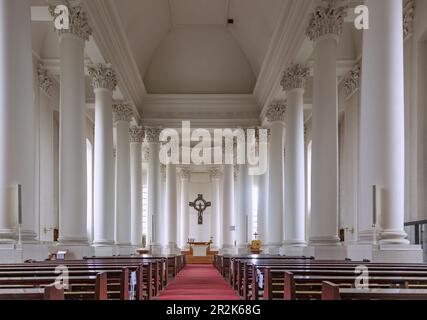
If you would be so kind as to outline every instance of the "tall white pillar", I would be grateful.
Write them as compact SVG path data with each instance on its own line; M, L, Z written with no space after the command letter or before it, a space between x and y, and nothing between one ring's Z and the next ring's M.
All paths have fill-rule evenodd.
M286 109L286 106L280 102L276 102L269 106L266 117L270 123L270 150L268 198L268 212L266 216L266 227L267 233L265 238L266 240L264 252L271 254L278 254L282 243L283 235L283 193L284 161L283 147L284 145L283 139L284 135L284 125Z
M166 247L164 251L165 254L179 254L180 250L177 246L178 237L177 234L178 229L177 224L178 213L177 206L177 183L176 174L177 176L176 166L172 164L166 165L166 197L167 201L166 212L167 216L166 227Z
M373 186L377 186L379 204L377 213L380 230L380 244L409 244L404 229L404 158L405 152L404 129L404 71L403 28L402 23L403 9L401 0L378 1L367 0L365 4L369 7L370 17L370 28L364 32L363 47L362 76L362 92L360 143L360 176L359 193L360 231L363 232L370 229L373 222Z
M145 138L149 148L148 177L147 185L148 189L148 215L150 216L151 226L151 238L149 242L151 245L151 250L153 255L161 254L162 244L161 240L162 234L162 227L164 223L161 219L161 205L160 182L161 184L159 154L160 148L159 141L159 137L161 130L156 128L147 128L145 130Z
M337 46L339 37L342 32L346 8L337 6L335 1L329 1L326 7L320 5L313 14L307 32L308 37L314 42L315 61L314 66L314 88L312 118L312 207L311 224L312 222L310 241L311 245L340 245L338 234L338 112L337 89L337 76L336 67L338 50Z
M181 168L180 174L181 184L181 196L180 203L181 207L180 214L180 245L182 249L188 247L189 231L189 183L191 176L191 170L187 168Z
M40 90L39 99L39 109L40 113L39 122L39 133L40 143L39 158L40 156L39 167L40 217L39 229L40 237L40 241L45 241L52 242L54 239L54 189L54 147L53 104L53 94L54 82L43 67L40 64L37 69Z
M252 196L253 180L253 176L249 176L249 169L247 164L243 165L240 165L240 182L239 187L240 198L239 196L240 203L237 214L236 221L236 241L238 253L243 254L247 254L249 251L249 240L252 239L252 233L248 225L252 225L251 221L252 217Z
M257 177L257 187L258 191L257 208L257 228L258 238L264 245L266 238L267 231L266 228L266 216L268 212L268 175L269 177L268 171L264 174Z
M220 167L212 167L209 169L209 173L212 185L212 207L213 205L211 216L211 236L213 239L213 248L217 249L220 248L221 244L221 204L220 185L222 173Z
M1 132L0 137L0 242L12 242L17 238L18 216L18 185L22 185L22 226L28 239L35 239L36 235L34 231L35 223L34 217L35 213L34 207L35 203L34 193L35 171L35 150L34 145L35 111L33 101L32 51L30 5L29 0L19 1L0 0L0 113L0 128Z
M92 31L89 25L85 14L80 6L69 6L69 28L58 30L60 37L60 170L59 202L60 206L60 220L59 241L64 244L87 244L87 232L86 228L87 216L87 207L86 136L86 120L84 54L85 41L88 41ZM51 6L50 11L55 20L60 19L54 11L55 7Z
M285 186L284 246L306 246L305 231L305 186L304 163L304 103L303 99L306 80L309 74L309 69L303 66L296 64L286 70L282 82L282 86L287 95L287 103L286 147L285 176L286 181Z
M117 78L110 66L100 64L89 68L89 74L92 78L92 84L95 94L95 143L94 147L95 153L94 158L94 245L114 245L114 170L113 139L113 123L112 100L112 95L117 85Z
M234 232L232 229L234 221L233 220L233 216L235 208L234 205L234 166L231 164L225 164L224 167L223 198L222 215L222 252L226 253L232 251L234 247Z
M131 245L141 247L142 245L142 231L143 227L142 214L142 192L143 184L142 180L143 176L142 171L142 145L144 134L142 128L134 126L129 129L130 141L130 165L131 197Z
M130 168L130 154L129 131L129 123L131 120L133 113L132 108L129 104L115 103L113 106L114 116L114 120L116 127L116 199L115 210L116 232L116 245L123 250L131 245L131 211Z

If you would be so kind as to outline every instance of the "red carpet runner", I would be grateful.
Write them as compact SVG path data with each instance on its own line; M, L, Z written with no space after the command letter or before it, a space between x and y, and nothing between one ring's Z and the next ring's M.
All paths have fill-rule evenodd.
M175 278L160 295L155 300L239 300L239 298L236 294L213 266L209 265L187 265Z

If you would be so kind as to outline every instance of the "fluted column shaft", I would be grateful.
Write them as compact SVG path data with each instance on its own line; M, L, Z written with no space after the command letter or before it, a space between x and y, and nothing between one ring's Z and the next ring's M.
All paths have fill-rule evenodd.
M403 37L402 16L402 1L398 0L382 1L367 0L366 4L370 11L370 29L365 32L363 41L362 82L361 128L360 153L360 185L359 212L361 213L359 226L361 231L369 229L373 222L372 215L373 210L372 187L377 185L378 199L381 199L377 222L381 228L380 241L385 244L408 244L404 230L404 163L405 159L404 120L404 60Z
M59 193L60 219L59 241L63 243L87 243L87 232L86 228L87 218L87 195L86 132L87 128L86 123L85 81L84 64L84 47L91 34L91 30L88 24L84 12L78 7L69 7L70 17L70 29L57 30L60 35L60 142L60 159L59 174L60 178ZM51 7L51 13L56 20L56 16L53 12L55 7Z
M127 246L131 244L131 193L130 170L130 153L129 130L129 122L133 113L132 109L129 105L117 103L113 108L115 117L116 131L116 204L115 208L116 226L116 244L120 246Z
M312 206L311 224L312 222L310 241L311 245L339 245L338 230L338 110L337 87L337 76L336 67L338 50L337 49L338 40L341 33L345 15L344 7L336 7L334 2L329 2L328 7L318 7L313 15L307 34L314 43L315 58L314 69L314 87L312 121Z
M18 218L17 185L22 185L22 229L27 231L29 240L35 238L34 228L35 224L34 213L35 197L34 193L35 165L34 131L35 111L33 107L32 56L30 5L29 0L19 1L0 0L0 113L0 220L0 242L12 242L16 237Z
M271 124L270 129L270 151L269 174L268 213L266 216L266 228L267 232L266 237L265 252L275 254L279 253L279 249L282 243L283 235L283 189L284 167L284 156L283 151L284 144L283 140L284 134L284 124L286 108L282 103L275 103L270 106L267 113L267 118Z
M94 245L110 245L114 244L114 178L113 129L112 95L117 83L115 75L110 67L102 65L98 65L89 68L89 73L92 78L92 84L94 88L95 96L95 129L94 184Z
M142 189L143 185L142 178L142 153L143 131L140 127L132 127L130 130L130 174L131 190L131 244L134 246L142 246L142 230L143 226L142 219Z
M284 246L302 246L306 245L305 236L305 197L304 152L304 113L303 98L306 78L309 76L309 69L298 64L286 69L282 85L287 94L287 100L288 104L287 113L286 138L285 185L285 197Z

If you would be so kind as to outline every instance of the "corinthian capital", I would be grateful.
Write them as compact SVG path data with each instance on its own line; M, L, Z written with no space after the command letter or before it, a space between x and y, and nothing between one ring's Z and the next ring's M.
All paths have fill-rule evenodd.
M133 111L131 106L128 104L122 103L118 103L118 102L113 104L113 106L114 122L118 122L122 121L126 122L130 122L133 115Z
M45 70L42 65L38 65L37 72L38 74L39 88L44 92L50 97L52 96L52 91L54 84L51 78L48 76L46 68Z
M347 97L348 97L354 93L354 92L360 88L361 68L361 66L358 62L348 74L345 79L344 82L344 86L346 93Z
M310 69L307 67L300 64L295 64L285 70L281 83L283 90L287 91L295 89L305 89L306 81L310 73Z
M404 0L403 15L403 21L404 37L405 39L411 35L412 35L413 31L413 23L415 16L415 1L413 0Z
M155 142L159 142L159 137L162 130L158 128L147 128L149 127L145 128L145 138L147 142L151 143Z
M182 167L184 168L181 168L180 172L180 176L181 180L189 180L191 177L191 170L188 168Z
M347 11L348 6L343 5L341 6L336 3L341 2L343 0L322 0L327 3L326 6L318 6L312 16L310 20L309 25L306 31L306 35L310 38L310 40L314 41L323 36L328 34L332 34L338 36L342 34L344 22L344 19L347 15L346 9Z
M271 122L284 122L286 117L286 104L283 102L273 102L268 108L266 116L268 121Z
M211 167L209 170L210 179L213 180L219 180L222 176L222 172L220 167Z
M68 8L68 21L69 23L68 28L54 29L61 35L65 33L70 33L75 35L88 42L90 36L92 35L92 30L89 25L87 17L81 6L77 5L71 5L67 0L64 6ZM59 19L63 19L64 12L58 12L57 6L49 6L49 11L55 23Z
M110 65L102 64L98 64L88 68L89 75L91 78L91 83L94 89L104 88L109 90L114 91L118 83L116 75L114 71Z
M144 131L141 127L133 126L129 129L129 135L131 144L132 143L142 143L144 139Z

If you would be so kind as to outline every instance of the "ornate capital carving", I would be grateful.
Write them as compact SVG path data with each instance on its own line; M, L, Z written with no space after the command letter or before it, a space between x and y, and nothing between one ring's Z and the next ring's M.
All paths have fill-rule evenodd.
M276 102L271 104L268 108L266 115L268 121L271 122L284 122L286 118L286 104L283 102Z
M180 178L183 180L189 180L191 177L191 170L188 168L183 167L182 169L181 167L180 174Z
M160 174L163 181L166 181L166 172L167 166L163 164L160 164Z
M130 126L129 132L130 142L133 143L142 143L144 139L144 131L141 127L133 126L131 128Z
M146 144L143 143L142 146L142 161L144 162L148 162L150 159L150 147Z
M157 142L159 142L159 137L162 130L158 128L150 128L146 127L145 130L145 140L150 143Z
M129 104L121 103L114 103L113 106L114 122L118 122L122 121L126 122L130 122L133 115L133 111L131 106Z
M310 69L307 67L300 64L294 64L284 71L283 77L281 83L281 85L284 91L287 91L295 89L305 89L306 81L310 73Z
M342 0L323 0L323 2L327 2L327 6L318 6L312 14L306 33L310 40L314 41L323 36L328 34L332 34L338 36L342 34L344 22L344 19L347 15L346 9L349 7L344 5L340 6L336 2L342 2Z
M79 37L83 40L88 41L90 36L92 35L92 30L89 25L87 17L81 6L75 5L70 5L68 0L65 5L68 9L69 13L69 29L61 29L59 30L55 28L59 35L66 33L70 33L75 35ZM61 18L61 13L55 13L56 6L51 5L53 6L49 6L49 11L54 21Z
M211 167L210 169L209 167L209 171L210 179L213 180L219 180L222 176L222 172L220 167Z
M356 90L360 89L361 70L361 66L358 62L348 74L345 79L344 82L344 86L346 94L347 98L348 97L353 94Z
M239 177L240 173L240 166L238 165L234 165L234 171L233 169L234 178L235 182Z
M110 65L102 64L96 64L98 65L88 67L89 76L91 77L91 83L94 89L103 88L108 89L114 91L118 83L116 75L114 71Z
M403 21L404 39L412 35L413 31L413 23L415 16L415 1L413 0L404 0L403 15Z
M44 67L40 64L39 64L37 69L39 85L39 88L50 97L52 97L52 90L54 86L54 82L52 80L48 75L47 70L43 68Z

